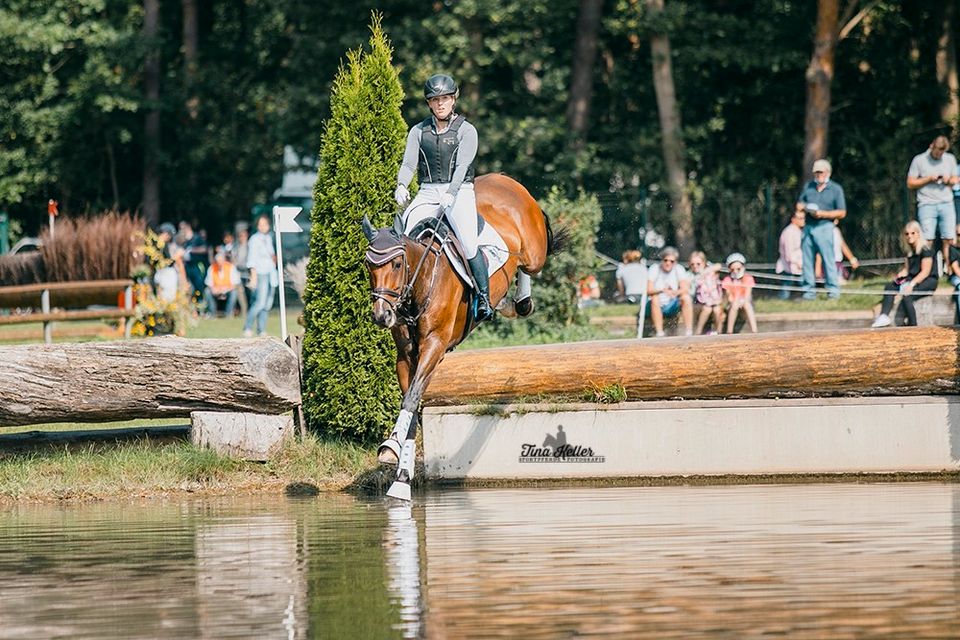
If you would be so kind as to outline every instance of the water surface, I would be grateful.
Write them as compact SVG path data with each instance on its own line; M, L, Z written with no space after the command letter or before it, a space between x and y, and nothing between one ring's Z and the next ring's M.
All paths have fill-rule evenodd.
M938 483L662 487L482 489L432 492L417 497L412 507L342 495L301 498L264 497L20 506L0 512L0 638L553 638L584 637L679 638L700 637L893 638L956 637L960 622L960 486Z

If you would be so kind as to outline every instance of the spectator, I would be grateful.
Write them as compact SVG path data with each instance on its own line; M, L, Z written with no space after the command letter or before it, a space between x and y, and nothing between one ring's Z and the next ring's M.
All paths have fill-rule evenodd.
M779 258L776 264L776 273L787 276L781 282L786 287L794 287L800 284L802 273L802 260L803 256L802 245L803 229L805 225L805 212L795 210L789 222L780 234L779 243ZM788 300L791 296L791 291L785 288L780 290L778 294L781 299Z
M894 280L886 285L880 313L872 324L873 329L892 325L892 321L889 315L894 303L894 294L901 292L901 305L905 310L908 325L917 326L917 319L914 304L915 300L935 290L937 286L938 274L935 257L936 253L932 247L932 243L925 238L921 225L916 221L909 221L904 229L903 244L907 255L904 267L898 272Z
M215 316L217 312L217 301L225 301L225 316L229 318L233 316L237 300L237 288L240 284L239 274L234 265L227 260L227 253L223 247L217 247L214 264L206 272L204 294L206 305L206 312L208 316Z
M924 239L931 242L935 240L939 231L944 263L949 264L949 247L954 244L956 229L956 212L953 202L953 193L951 186L959 183L957 160L954 155L948 152L950 144L946 136L936 136L929 146L928 150L915 156L911 161L906 182L908 188L917 190L917 218L922 229Z
M641 252L632 248L622 253L622 262L616 270L617 300L636 303L640 301L646 287L647 277L647 271L641 260Z
M595 275L590 274L580 280L578 296L578 306L581 308L586 308L598 306L602 305L600 287Z
M707 322L713 316L713 329L710 333L717 333L722 332L723 296L718 276L719 266L708 262L704 253L700 251L696 251L691 254L689 263L692 280L693 293L692 297L695 304L700 306L695 333L699 335L703 333Z
M685 336L692 335L693 321L692 299L689 291L690 283L684 268L677 263L679 255L675 248L668 246L660 250L660 263L649 268L647 290L651 317L657 338L664 336L663 325L664 317L671 317L681 312Z
M272 307L276 288L279 283L276 261L276 257L269 219L267 216L260 216L257 221L257 233L250 237L247 264L250 273L248 287L254 291L244 326L244 335L250 338L255 322L258 335L265 335L268 312Z
M729 273L722 281L722 286L728 302L727 317L727 334L734 333L735 324L741 308L743 310L752 333L757 333L757 327L754 309L752 303L752 290L756 284L753 277L745 272L745 257L739 253L734 253L727 257L726 262Z
M815 256L819 254L824 259L824 272L828 297L832 299L838 298L840 294L838 279L834 257L834 243L833 220L843 219L846 214L845 193L839 184L830 180L832 169L830 163L823 158L815 162L812 169L814 177L802 190L795 207L795 212L806 212L806 222L803 229L802 248L802 277L803 299L812 300L816 298L815 287Z
M176 229L171 223L162 223L158 229L158 237L163 243L162 251L163 257L171 261L169 265L156 270L154 277L158 297L165 302L170 302L176 298L179 280L176 261L183 252L175 243Z
M859 265L859 261L847 244L839 227L839 220L834 220L834 258L836 265L839 280L844 283L854 270L858 269ZM850 264L849 270L842 265L845 258Z
M960 324L960 250L955 246L950 246L950 255L947 267L945 271L951 283L955 289L955 313L954 324ZM956 229L960 234L960 224Z
M249 271L246 266L248 253L249 241L249 231L246 224L238 227L236 240L228 251L228 257L238 271L241 279L241 285L237 286L238 295L237 299L240 307L241 315L246 317L248 310L248 298L245 285L249 280Z
M191 286L194 299L198 299L204 293L204 273L206 269L208 260L207 254L208 250L207 244L201 235L195 233L190 223L183 221L179 225L182 247L184 251L183 256L184 269L188 280Z

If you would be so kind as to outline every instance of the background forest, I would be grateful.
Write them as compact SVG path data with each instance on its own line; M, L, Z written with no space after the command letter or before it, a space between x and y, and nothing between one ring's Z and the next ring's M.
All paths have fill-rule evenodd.
M481 131L478 171L502 171L517 177L540 199L556 186L572 196L579 187L597 197L604 210L596 248L612 255L639 243L646 228L684 248L701 247L715 260L736 247L755 262L773 258L780 229L813 157L826 155L849 198L844 233L860 257L896 255L896 230L913 211L903 180L909 160L941 132L957 139L956 0L806 0L492 0L312 2L297 0L6 0L0 10L0 208L33 232L46 220L46 199L59 199L61 211L76 214L112 208L138 210L150 221L196 218L213 236L236 220L247 220L252 204L265 201L280 184L284 144L315 158L329 107L329 88L345 52L367 42L371 10L381 11L406 95L404 114L409 124L426 114L420 95L423 79L435 70L452 73L462 85L460 107Z

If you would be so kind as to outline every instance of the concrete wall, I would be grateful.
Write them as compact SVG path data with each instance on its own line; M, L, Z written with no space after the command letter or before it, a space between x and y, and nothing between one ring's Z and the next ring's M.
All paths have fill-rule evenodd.
M520 479L623 477L688 475L931 472L960 470L960 397L907 397L641 402L612 405L527 405L492 408L460 407L424 408L423 433L426 473L431 478ZM564 439L566 456L554 456Z

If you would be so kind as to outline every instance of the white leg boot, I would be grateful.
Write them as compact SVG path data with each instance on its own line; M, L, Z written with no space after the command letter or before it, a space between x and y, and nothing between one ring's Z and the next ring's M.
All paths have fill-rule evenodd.
M414 414L406 410L401 410L398 417L393 430L390 435L380 446L378 450L378 460L381 464L390 465L395 465L398 463L401 451L401 443L405 441Z
M416 445L415 440L411 439L405 441L401 451L396 478L387 492L388 496L407 501L411 501L411 488L410 484L414 476L414 471L416 451Z

